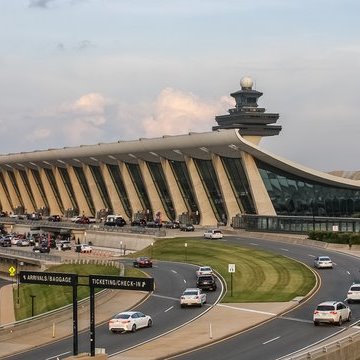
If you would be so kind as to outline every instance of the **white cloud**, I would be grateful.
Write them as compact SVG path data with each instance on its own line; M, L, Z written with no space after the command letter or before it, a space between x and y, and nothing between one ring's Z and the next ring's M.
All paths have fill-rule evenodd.
M230 99L226 97L221 98L220 101L212 103L203 101L193 94L183 92L170 88L165 88L159 95L153 107L153 115L145 118L142 122L144 128L145 136L149 137L165 135L163 134L172 135L194 131L209 131L215 123L214 118L216 114L223 113L230 105Z

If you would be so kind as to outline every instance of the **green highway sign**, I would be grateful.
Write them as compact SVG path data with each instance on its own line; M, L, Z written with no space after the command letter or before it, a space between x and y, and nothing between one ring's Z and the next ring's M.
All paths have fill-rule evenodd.
M93 275L89 275L89 286L93 287L102 288L107 288L128 290L132 290L153 291L154 289L154 278L141 278L127 277L115 276Z
M20 278L20 283L27 283L38 284L51 285L72 286L77 285L78 279L78 274L60 273L41 272L27 271L20 271L19 280Z

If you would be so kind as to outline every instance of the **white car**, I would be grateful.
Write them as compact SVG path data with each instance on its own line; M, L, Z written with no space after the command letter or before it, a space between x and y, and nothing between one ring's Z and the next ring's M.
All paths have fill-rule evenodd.
M313 321L315 326L317 326L321 323L327 323L336 324L340 326L342 325L343 321L351 321L351 311L349 307L345 304L339 301L328 301L322 303L318 305L314 311L313 316Z
M200 266L196 272L196 275L197 277L203 275L212 275L213 273L213 269L209 266L201 266L201 268Z
M83 253L91 253L93 249L92 248L91 246L86 244L82 244L81 247L80 252Z
M180 298L180 303L181 307L196 305L201 307L202 305L206 303L206 294L202 292L202 290L198 288L187 288L183 293Z
M347 302L349 303L357 301L360 301L360 283L355 283L351 285L349 291L348 289L347 298Z
M314 259L314 267L319 268L332 268L333 266L332 260L327 256L319 256Z
M151 316L143 314L142 312L136 311L129 311L127 312L123 312L119 313L112 318L108 323L109 329L112 333L119 332L125 332L129 331L134 332L138 329L146 327L152 327L152 320Z
M215 239L219 239L223 238L223 234L221 230L219 229L209 229L204 232L204 238Z

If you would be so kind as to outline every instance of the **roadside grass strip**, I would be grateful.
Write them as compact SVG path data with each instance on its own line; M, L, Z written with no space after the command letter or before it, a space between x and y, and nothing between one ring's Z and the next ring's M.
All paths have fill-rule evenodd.
M224 278L227 284L227 292L222 302L234 303L243 302L283 302L290 301L296 297L306 295L315 285L315 277L310 269L298 262L281 255L266 251L217 242L218 241L187 237L172 239L159 239L150 247L139 252L137 256L143 255L149 256L151 250L152 258L160 260L186 262L194 264L210 266ZM228 264L235 264L236 270L233 274L232 289L231 297L231 275L228 271Z

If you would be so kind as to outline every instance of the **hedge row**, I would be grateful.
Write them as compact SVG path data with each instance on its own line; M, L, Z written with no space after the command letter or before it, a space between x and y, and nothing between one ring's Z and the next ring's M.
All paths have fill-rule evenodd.
M323 241L323 242L332 243L344 244L353 245L359 245L360 243L360 233L337 232L316 231L312 231L308 233L308 238L312 240Z

